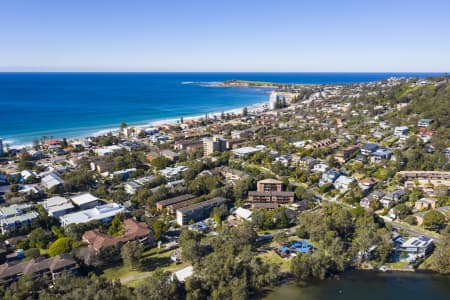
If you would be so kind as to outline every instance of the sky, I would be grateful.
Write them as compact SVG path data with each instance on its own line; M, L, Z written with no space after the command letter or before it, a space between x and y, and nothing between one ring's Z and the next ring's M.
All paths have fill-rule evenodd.
M0 71L103 71L212 72L269 71L280 72L450 72L450 0L445 0L389 0L354 0L310 0L227 0L220 1L210 0L29 0L0 0Z

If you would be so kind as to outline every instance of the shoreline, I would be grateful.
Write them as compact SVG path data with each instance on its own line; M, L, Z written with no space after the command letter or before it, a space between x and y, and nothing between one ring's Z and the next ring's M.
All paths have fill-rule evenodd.
M176 118L170 118L131 122L124 121L129 127L146 128L166 124L177 124L180 120L181 117L183 117L184 121L193 120L198 120L204 118L206 114L211 117L215 116L220 117L221 113L230 114L240 114L245 107L247 107L249 113L256 112L261 112L268 108L269 100L268 98L267 101L254 103L248 105L217 112L206 112L203 114L189 115L187 116L180 116ZM118 125L114 128L112 124L110 126L106 125L102 126L99 128L87 128L86 133L80 133L79 135L69 136L54 136L55 139L61 139L66 138L69 140L84 139L90 137L96 137L105 135L109 133L117 134L120 130ZM7 137L3 139L4 148L7 144L12 149L20 149L32 147L32 140L28 143L14 142L15 138L13 137ZM42 136L48 134L43 133L34 137L38 139ZM72 128L66 128L60 131L70 131ZM73 129L76 130L81 128L73 128Z

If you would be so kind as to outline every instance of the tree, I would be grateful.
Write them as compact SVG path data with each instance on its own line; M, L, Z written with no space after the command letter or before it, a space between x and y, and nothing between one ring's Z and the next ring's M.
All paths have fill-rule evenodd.
M442 274L450 274L450 231L449 233L450 227L447 226L442 235L442 239L440 243L438 243L435 251L432 256L431 266L433 270Z
M313 254L307 253L300 253L295 257L291 261L291 272L297 281L302 282L310 280L314 278L325 279L326 275L327 275L326 262L324 258L321 254L321 252L314 252Z
M411 214L411 208L405 204L403 203L400 204L394 207L394 213L401 219L405 219L406 217L407 216Z
M423 223L425 228L437 231L443 228L443 227L446 222L446 218L443 214L436 210L431 210L424 215L423 219Z
M159 170L169 166L171 163L171 162L168 158L161 156L153 159L150 164L156 169Z
M391 231L390 231L385 228L381 228L377 230L377 247L375 250L375 252L379 259L382 263L386 262L387 258L388 258L392 251L392 235Z
M182 229L179 238L179 243L182 250L182 254L183 260L194 262L199 260L202 254L200 243L201 236L198 233L190 231L186 229Z
M242 180L238 181L234 187L233 186L233 191L234 195L237 200L241 199L245 199L247 197L248 191L255 188L255 179L250 176Z
M36 248L32 248L25 250L25 257L30 258L36 258L40 256L40 250Z
M122 247L121 254L124 264L131 270L135 270L139 268L141 264L142 254L144 250L143 246L140 242L136 241L132 241L127 243Z
M365 216L360 218L356 221L355 236L353 240L353 244L354 248L358 253L361 257L360 258L364 260L368 252L369 248L375 244L376 240L376 235L377 225L374 221L372 216Z
M284 228L288 227L289 223L288 224L288 219L286 213L285 207L281 207L279 212L280 216L278 224L278 228Z
M214 207L212 212L211 215L216 223L217 225L217 230L221 231L222 227L222 221L228 213L228 210L226 205L223 204L217 207Z
M125 218L124 214L120 213L115 216L111 222L111 223L107 231L107 234L111 236L122 236L124 233L124 218Z
M171 280L172 274L169 272L158 269L159 270L154 271L152 275L136 287L136 295L138 300L142 299L143 300L163 300L180 299L184 298L182 290L179 284L176 280Z
M165 231L165 224L163 221L159 220L155 220L152 225L152 227L154 235L154 240L157 241L161 238Z
M286 243L288 240L288 236L286 232L282 231L281 232L277 232L274 236L274 238L275 242L276 242L281 245L282 244Z
M245 245L243 240L239 240L242 234L246 235L247 227L236 230L225 230L224 233L214 238L211 242L214 251L205 256L194 265L195 269L194 275L186 280L187 299L251 299L254 292L257 291L263 287L274 283L278 275L278 266L273 264L266 263L258 257L253 255L250 249L251 245L251 241L245 237Z
M35 248L40 248L42 249L46 247L48 242L49 242L49 236L42 227L38 227L30 232L29 237L28 235L29 243L30 247Z
M63 238L58 238L56 241L51 244L49 248L48 253L50 256L55 256L59 255L63 253L69 253L72 249L73 241L71 238L65 237L61 237Z

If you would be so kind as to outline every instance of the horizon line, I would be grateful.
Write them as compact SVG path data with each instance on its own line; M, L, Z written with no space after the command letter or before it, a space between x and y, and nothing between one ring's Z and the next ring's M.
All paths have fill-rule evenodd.
M311 74L318 73L316 74L321 74L325 73L334 74L358 73L363 74L384 74L388 73L397 74L440 74L447 75L450 71L127 71L113 70L109 71L105 70L101 71L78 70L56 71L58 70L53 71L49 70L44 71L34 70L0 70L0 73L138 73L143 73L141 74L150 73L214 73L287 73L298 74L302 73Z

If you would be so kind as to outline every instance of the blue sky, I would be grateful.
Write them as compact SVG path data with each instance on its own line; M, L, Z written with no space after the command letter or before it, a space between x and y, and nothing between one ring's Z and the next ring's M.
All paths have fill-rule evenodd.
M235 0L218 1L176 0L66 0L0 0L0 71L345 71L371 71L375 72L394 71L444 72L450 70L450 0L407 1L392 0L362 1L337 0L333 1L275 0L271 1Z

